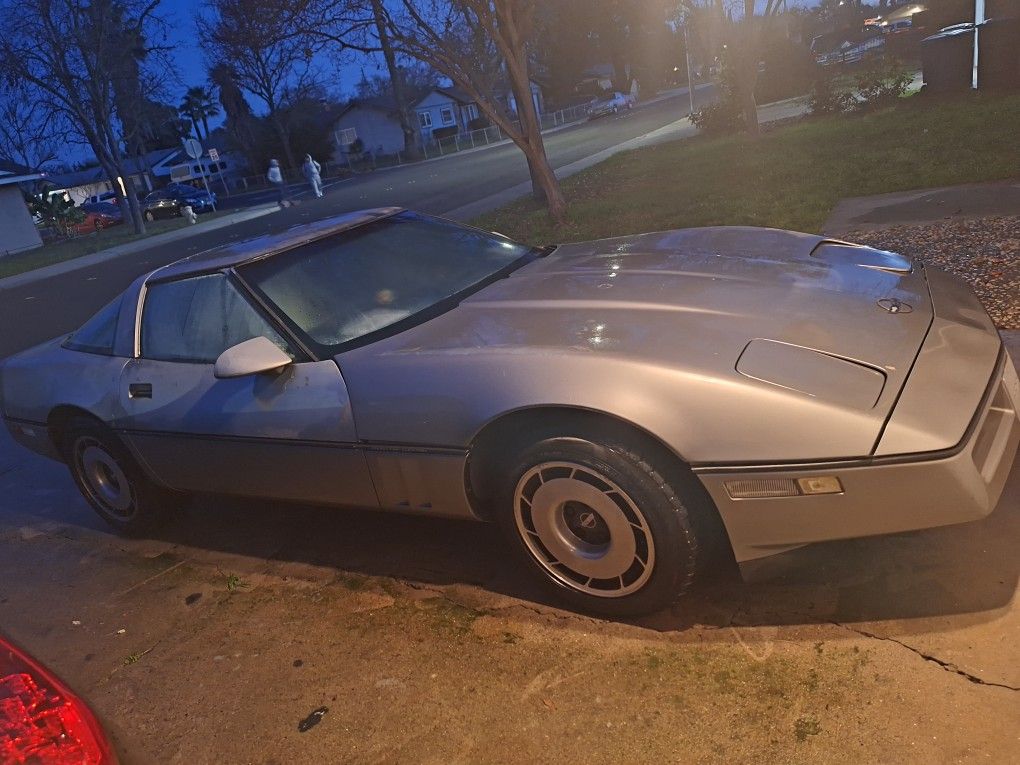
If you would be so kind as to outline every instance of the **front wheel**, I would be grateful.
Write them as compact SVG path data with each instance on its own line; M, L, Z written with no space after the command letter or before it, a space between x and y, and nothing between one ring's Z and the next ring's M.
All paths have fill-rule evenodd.
M155 217L154 213L150 211L146 211L144 214L144 217L146 221L151 222L155 221Z
M531 571L538 575L560 598L583 610L613 616L632 616L665 608L683 593L694 579L698 547L689 513L675 491L637 447L624 443L600 444L578 438L550 438L535 444L520 453L502 491L497 517L504 534Z
M115 436L98 423L86 418L77 418L70 423L63 439L66 460L73 478L80 491L99 516L120 533L130 536L142 535L155 529L163 522L173 505L175 497L171 492L152 483L143 473L126 449Z

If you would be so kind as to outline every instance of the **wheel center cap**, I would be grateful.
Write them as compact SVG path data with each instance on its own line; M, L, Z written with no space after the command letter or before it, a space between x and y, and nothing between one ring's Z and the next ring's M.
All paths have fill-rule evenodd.
M577 517L581 527L588 529L592 529L596 526L597 520L594 513L589 511L584 511Z

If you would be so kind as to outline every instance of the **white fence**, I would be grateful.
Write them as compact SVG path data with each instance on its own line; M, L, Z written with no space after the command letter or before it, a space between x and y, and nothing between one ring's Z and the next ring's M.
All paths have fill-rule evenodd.
M498 126L492 126L467 132L463 132L426 142L421 148L424 159L431 159L504 141L507 137ZM380 155L366 151L360 155L354 156L346 154L341 165L353 172L405 164L410 161L401 151L391 155ZM542 132L586 118L591 114L592 104L584 104L573 107L540 115L540 121ZM338 145L346 145L341 136L341 131L337 131L334 138Z

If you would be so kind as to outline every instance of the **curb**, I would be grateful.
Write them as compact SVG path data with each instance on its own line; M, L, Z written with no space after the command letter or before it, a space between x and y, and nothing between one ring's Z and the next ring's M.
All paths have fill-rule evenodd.
M70 259L0 279L0 290L18 287L40 280L82 269L169 242L183 240L195 235L207 232L266 215L278 210L276 203L253 208L189 227L147 237L84 256Z

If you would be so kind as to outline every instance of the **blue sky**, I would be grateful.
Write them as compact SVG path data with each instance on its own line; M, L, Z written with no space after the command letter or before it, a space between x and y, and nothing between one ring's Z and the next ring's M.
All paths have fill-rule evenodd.
M202 4L200 0L163 0L160 6L162 16L168 23L169 28L166 43L176 47L172 57L176 65L176 72L167 85L167 99L174 104L178 103L189 86L206 84L206 62L195 32ZM356 64L344 65L338 72L335 63L325 56L319 63L327 88L335 95L350 94L360 78L362 65L369 76L375 73L375 64L364 57ZM253 108L259 112L261 104L253 103Z

